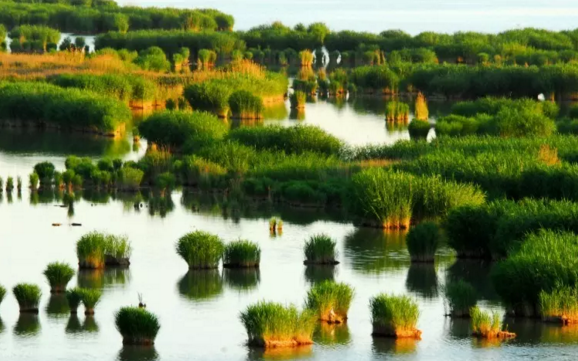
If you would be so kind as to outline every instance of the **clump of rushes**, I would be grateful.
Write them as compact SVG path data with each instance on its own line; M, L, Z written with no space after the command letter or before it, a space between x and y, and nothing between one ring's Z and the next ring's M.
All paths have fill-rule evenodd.
M6 289L2 286L0 284L0 305L5 297L6 293Z
M311 67L313 64L314 57L313 53L309 50L304 50L300 52L299 51L299 55L301 66L304 67Z
M223 255L223 266L226 268L257 268L259 267L261 251L259 246L252 242L245 240L240 240L231 243L226 246Z
M102 294L100 290L92 289L86 289L82 288L78 290L79 294L82 302L85 308L85 315L94 315L94 309L100 300Z
M499 338L503 339L510 338L514 338L517 334L501 330L501 323L499 315L495 312L491 314L488 312L481 311L479 307L475 306L469 311L472 319L472 326L473 336L480 338Z
M117 330L119 331L123 338L123 345L153 345L156 337L160 329L160 325L157 316L143 308L133 307L122 307L115 315L115 322Z
M100 269L105 267L105 265L114 266L127 266L131 264L129 259L132 249L127 238L122 236L109 235L97 232L91 232L81 237L77 244L77 253L80 268L89 269Z
M6 190L7 192L11 192L14 188L14 178L12 177L8 177L6 183Z
M326 281L313 286L308 293L305 306L315 312L320 320L330 323L345 323L348 317L348 311L355 291L349 285L342 283L336 283L332 281Z
M20 313L38 313L38 309L41 295L42 293L39 287L35 285L31 284L18 284L13 288L13 292L16 298L20 308Z
M415 106L415 119L422 121L427 121L429 117L429 112L426 100L424 95L420 92L417 97L416 99Z
M384 294L380 294L370 300L370 307L372 315L373 333L374 336L398 338L410 338L421 339L421 331L416 328L417 323L419 316L419 309L417 303L408 296L397 296Z
M248 335L248 344L252 346L269 348L284 347L293 347L312 344L312 335L314 331L316 323L316 315L309 310L299 311L294 305L286 306L281 304L270 302L260 302L250 306L246 310L239 315Z
M229 107L232 114L232 118L239 119L262 119L263 115L264 107L262 98L245 90L240 90L231 94L229 98Z
M39 177L37 173L34 172L29 175L29 184L30 188L32 191L36 191L38 188L39 181Z
M105 238L105 247L104 251L105 259L105 266L113 266L128 267L130 264L130 256L132 252L131 244L127 237L123 236L107 235Z
M574 324L578 323L578 290L573 287L557 287L551 292L542 291L539 295L539 304L541 316L543 321L546 322L558 323L564 325Z
M81 297L81 292L79 288L74 288L72 289L66 290L66 293L65 293L68 304L71 314L77 314L77 311L80 304L82 300Z
M427 138L431 128L431 126L428 121L423 121L415 120L410 123L409 122L408 131L411 139L423 139Z
M176 249L178 254L186 261L189 266L189 269L210 269L217 268L225 247L222 241L218 236L202 231L194 231L196 232L189 233L179 239Z
M296 109L299 110L305 109L306 100L307 96L305 92L299 91L294 91L290 96L290 105L292 109Z
M471 309L476 306L477 300L477 295L474 287L470 284L462 280L451 282L445 286L445 296L448 302L450 310L449 316L459 318L469 318Z
M336 259L337 257L336 242L329 236L325 234L319 234L313 236L305 243L304 250L306 260L304 262L305 265L335 265L340 263Z
M434 222L424 222L410 229L407 235L406 241L408 250L411 257L411 262L434 262L435 254L440 243L441 233L439 226Z
M65 263L58 262L54 262L49 264L43 274L45 275L50 285L51 289L51 293L61 293L66 290L66 286L75 274L74 269Z
M386 121L391 122L409 122L409 105L402 102L393 101L386 104Z
M271 234L282 233L283 229L283 222L280 218L272 217L269 221L269 229Z

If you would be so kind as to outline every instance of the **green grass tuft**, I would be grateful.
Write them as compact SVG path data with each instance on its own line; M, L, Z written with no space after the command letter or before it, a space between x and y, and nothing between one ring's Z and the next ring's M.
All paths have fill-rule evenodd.
M51 288L51 292L56 293L60 293L65 291L66 286L75 274L74 269L65 263L59 262L55 262L49 264L43 274L45 275Z
M218 236L202 231L194 231L196 232L189 233L179 239L176 249L178 254L186 261L190 269L204 269L217 268L225 247L222 241Z
M18 284L13 288L13 292L15 296L20 307L20 312L37 312L40 300L42 293L39 287L35 285L31 284Z
M542 318L548 321L554 321L557 319L564 323L576 323L578 320L578 289L571 287L558 287L550 292L541 291L539 295L539 307Z
M152 345L160 329L160 324L157 316L147 310L135 307L122 307L115 315L115 323L117 329L123 337L123 345Z
M78 288L74 288L72 289L66 290L66 298L68 302L69 307L72 314L76 314L79 306L82 301L81 291L82 290Z
M231 243L226 246L223 255L223 263L225 268L242 268L259 267L261 251L258 245L252 242L245 240L240 240Z
M381 335L393 337L419 337L419 332L416 328L420 313L417 303L408 296L397 296L384 294L380 294L370 300L370 305L374 335Z
M434 222L424 222L410 229L406 239L407 247L411 257L412 262L433 262L436 252L441 240L441 234L440 227Z
M118 236L97 232L91 232L81 237L77 244L77 255L80 267L94 269L104 268L106 264L113 265L127 264L126 263L132 252L132 248L126 236Z
M85 307L85 314L90 315L94 314L94 309L101 299L102 293L100 290L92 289L86 289L82 288L78 290L79 294L82 302Z
M338 264L337 257L336 242L329 236L325 234L319 234L311 237L304 245L305 260L304 264Z
M491 335L496 335L500 332L501 328L501 323L499 314L495 312L491 313L482 311L479 307L476 306L471 308L470 313L472 321L472 330L474 334L483 337L496 337Z
M337 283L330 281L326 281L313 286L309 291L306 300L306 307L317 313L318 319L332 323L342 323L346 321L348 317L348 313L351 302L354 295L354 291L349 285L342 283Z

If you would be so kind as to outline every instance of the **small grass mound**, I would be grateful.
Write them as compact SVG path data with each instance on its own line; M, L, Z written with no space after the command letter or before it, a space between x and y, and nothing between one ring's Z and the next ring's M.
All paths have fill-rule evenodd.
M416 120L414 119L413 121L409 123L408 127L408 131L411 139L426 139L430 131L431 127L431 126L428 121L424 121Z
M117 330L119 331L123 338L123 345L153 345L156 337L160 328L160 324L156 315L144 309L136 307L122 307L115 315L115 322Z
M44 273L50 285L51 289L51 293L61 293L66 290L66 286L75 274L74 269L65 263L58 262L54 262L49 264L44 272Z
M246 310L239 315L248 335L248 344L252 346L269 348L282 347L293 347L312 344L312 337L316 323L316 315L309 310L299 311L294 305L286 306L281 304L270 302L260 302L250 306Z
M421 331L416 328L417 323L419 316L419 309L417 303L408 296L397 296L384 294L380 294L370 300L370 307L372 315L373 332L373 336L397 338L410 338L421 339Z
M445 290L445 296L448 302L450 310L449 316L460 318L469 318L471 309L476 306L477 300L477 295L474 287L470 284L462 280L447 283Z
M563 325L578 324L578 290L573 287L556 287L553 291L549 292L542 291L539 295L539 304L542 320L546 322L557 323Z
M15 296L19 305L21 313L38 313L38 309L40 300L42 293L40 289L37 285L29 284L17 284L13 289L13 293Z
M401 102L393 101L386 104L386 122L403 122L407 123L409 120L409 116L410 108L408 104Z
M94 315L94 309L100 300L102 293L100 290L92 289L79 289L78 291L82 302L85 308L85 315Z
M252 242L245 240L241 240L230 243L226 246L223 255L223 266L226 268L259 268L260 260L261 251L259 246Z
M337 283L330 281L326 281L313 286L308 293L306 300L306 307L315 312L320 320L329 323L343 323L347 321L349 308L355 291L348 285L343 283Z
M238 90L230 95L229 100L229 106L232 114L232 118L237 119L262 119L263 117L264 106L262 98L245 90Z
M121 236L110 235L98 232L91 232L81 237L77 244L77 256L79 260L79 267L85 269L101 269L107 266L129 266L132 249L127 237Z
M406 239L407 247L411 257L411 262L434 262L436 252L441 240L441 234L440 227L434 222L424 222L410 229Z
M77 314L77 311L79 306L82 301L81 294L81 292L79 288L75 288L67 290L66 289L66 293L65 293L68 304L70 311L71 314Z
M340 263L336 259L337 257L336 242L331 239L331 237L325 234L320 234L312 236L305 244L304 251L306 260L304 262L305 265L335 265Z
M472 324L473 336L480 338L487 338L491 339L498 338L502 339L513 338L517 335L516 334L501 330L501 323L499 315L495 312L491 314L480 310L479 307L475 306L469 311L472 319Z
M202 231L194 231L196 232L189 233L179 239L176 249L178 254L186 261L190 269L208 269L217 268L225 249L224 243L222 241L218 236Z

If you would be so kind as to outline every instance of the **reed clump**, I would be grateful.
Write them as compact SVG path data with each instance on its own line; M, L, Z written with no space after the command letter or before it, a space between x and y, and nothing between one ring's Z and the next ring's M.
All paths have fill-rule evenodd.
M472 285L462 280L449 282L444 289L446 299L449 305L450 310L449 315L450 317L461 318L469 318L471 309L476 306L477 300L477 295L476 291Z
M210 269L217 268L220 261L223 255L225 248L224 244L218 236L202 231L194 231L196 232L189 233L179 239L176 248L177 252L187 263L190 270L199 269Z
M396 101L392 101L387 103L386 108L386 121L391 122L402 122L406 123L409 122L409 105L405 103Z
M269 221L269 230L272 236L277 234L281 235L283 231L283 222L280 218L274 217L272 217Z
M500 316L495 312L491 314L480 310L479 307L475 306L470 311L472 322L472 326L473 336L480 338L491 339L506 339L515 338L517 334L506 331L503 331L501 325Z
M311 311L306 309L300 312L295 306L285 306L281 304L270 302L260 302L248 307L245 311L241 313L240 317L248 335L248 344L251 346L267 348L290 347L294 347L313 344L312 337L316 324L316 315Z
M81 289L77 287L76 288L68 289L65 294L71 314L77 314L77 312L78 308L82 301L81 293Z
M160 329L160 324L157 316L143 308L135 307L122 307L115 315L115 324L117 329L123 338L123 345L153 345L156 337Z
M299 51L300 65L303 67L312 67L314 60L314 53L309 50L304 50L300 52Z
M132 252L132 248L126 236L120 236L110 235L98 232L91 232L81 237L76 246L77 254L79 261L79 267L87 269L101 269L107 266L130 266L130 256Z
M77 290L81 300L85 308L85 315L94 315L95 311L94 310L96 306L99 302L103 293L99 290L95 289L88 289L82 288Z
M574 287L567 287L556 287L551 292L541 291L539 295L539 305L541 317L544 322L557 323L563 325L569 325L578 323L578 290Z
M419 309L417 303L408 296L397 296L384 294L380 294L370 300L370 306L372 317L373 331L373 335L380 337L403 338L408 338L421 339L421 331L416 328L419 317Z
M48 265L44 273L50 285L51 289L51 293L61 293L65 291L68 283L72 278L75 274L74 269L69 265L65 263L59 262L55 262Z
M309 291L306 298L306 307L316 313L319 320L329 323L335 323L337 324L346 322L348 318L348 313L352 299L354 295L354 291L349 285L342 283L336 283L332 281L326 281L313 286Z
M415 103L415 119L421 121L427 121L429 118L429 112L426 99L424 95L420 92L417 96Z
M328 234L319 234L311 237L305 242L304 249L305 258L304 265L338 265L337 256L336 243Z
M262 119L264 108L263 99L259 96L255 95L248 91L244 90L238 90L231 94L228 100L233 119Z
M436 222L425 222L419 224L409 230L406 240L407 246L412 262L434 262L436 252L441 242L442 235L440 228Z
M291 109L301 110L305 110L306 100L307 96L305 92L299 91L295 91L289 96Z
M42 293L40 289L37 285L29 284L17 284L13 289L13 293L19 305L20 309L20 313L38 313L39 304Z
M239 241L231 242L225 247L223 255L223 266L226 268L258 268L260 263L261 250L257 244L246 240L240 240Z

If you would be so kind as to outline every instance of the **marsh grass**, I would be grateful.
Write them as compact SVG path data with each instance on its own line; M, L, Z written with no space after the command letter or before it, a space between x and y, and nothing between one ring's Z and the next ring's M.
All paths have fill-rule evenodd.
M377 336L397 338L412 338L421 339L421 331L417 330L416 327L420 312L417 304L414 300L407 296L397 296L384 294L380 294L370 300L370 308L372 316L373 331L373 335Z
M348 285L343 283L337 283L329 281L318 284L312 287L307 294L305 307L315 312L320 320L329 323L343 323L347 321L349 308L355 291Z
M81 289L77 288L73 288L73 289L66 290L65 294L71 314L77 314L77 311L80 304L82 302Z
M446 285L444 290L446 299L448 303L450 311L449 315L450 317L465 318L469 318L471 309L476 306L477 300L477 295L476 291L472 285L462 280L450 282Z
M247 291L253 290L259 285L260 281L260 273L259 268L245 268L241 269L225 269L223 272L223 279L229 288L242 292Z
M470 312L472 324L472 330L475 337L488 339L499 338L512 338L516 336L516 334L501 330L501 323L499 314L495 312L491 313L482 311L479 307L476 306L471 308Z
M568 287L558 287L550 292L541 291L539 295L539 301L540 313L544 321L549 322L558 323L564 325L574 324L578 323L578 291L576 288Z
M129 259L132 249L127 237L121 236L110 235L98 232L91 232L81 237L76 246L79 263L80 268L93 269L99 269L103 268L107 265L112 266L128 266L130 263Z
M35 285L31 284L17 284L13 289L13 293L19 305L21 313L38 313L38 309L40 300L42 293L39 287Z
M176 248L177 252L187 263L190 269L208 269L217 268L225 249L224 243L222 241L218 236L202 231L194 231L196 232L189 233L179 239Z
M426 139L432 127L428 121L424 121L414 120L408 124L408 131L411 139L416 139L414 140L422 139Z
M415 119L419 120L420 121L427 121L429 117L429 112L426 99L424 95L420 92L417 97L415 103Z
M392 101L387 103L386 108L386 122L402 122L407 123L409 120L409 105L405 103L396 101Z
M153 345L156 337L161 327L157 316L150 312L144 309L136 307L122 307L115 315L115 324L117 329L123 337L123 345Z
M51 293L61 293L65 291L67 285L75 274L74 269L65 263L59 262L55 262L49 264L43 273L46 277L51 288Z
M257 268L259 267L261 252L260 247L255 243L245 240L241 240L232 242L225 246L223 257L223 266L226 268Z
M202 270L192 269L187 272L179 281L177 285L180 294L186 298L197 302L201 302L213 299L219 297L223 291L223 279L220 275L218 269L200 269Z
M410 254L412 262L434 262L436 252L441 242L442 237L440 227L434 222L425 222L417 225L410 229L407 235L406 241L408 250Z
M78 291L82 302L85 308L85 315L94 315L94 309L101 299L102 293L100 290L90 289L79 289Z
M5 288L1 285L0 286L0 305L4 299L7 292Z
M303 110L305 107L307 98L307 94L305 92L299 91L294 91L289 97L291 109Z
M305 242L304 249L305 258L304 265L335 265L340 263L336 259L337 257L336 242L329 236L325 234L319 234L311 237Z
M262 98L245 90L238 90L230 95L228 102L232 114L232 118L237 119L263 119L264 106Z
M294 306L285 306L281 304L270 302L261 302L249 306L245 311L241 313L240 317L248 335L248 345L267 348L284 347L294 347L313 343L312 338L316 323L316 315L309 310L300 311Z

